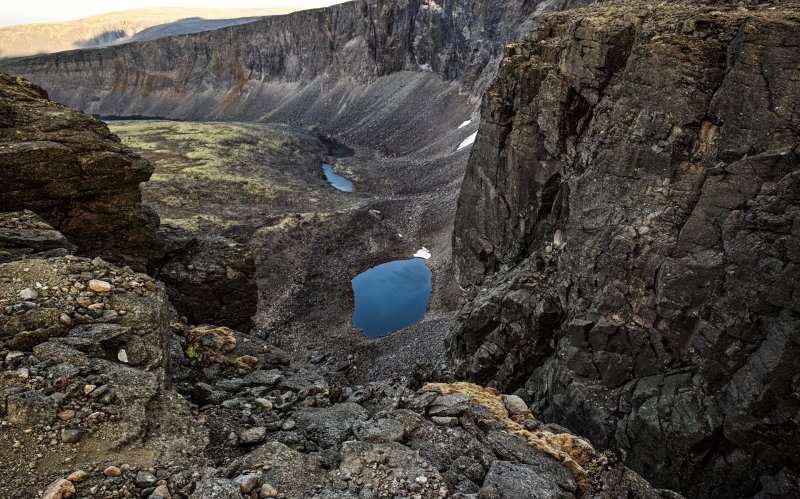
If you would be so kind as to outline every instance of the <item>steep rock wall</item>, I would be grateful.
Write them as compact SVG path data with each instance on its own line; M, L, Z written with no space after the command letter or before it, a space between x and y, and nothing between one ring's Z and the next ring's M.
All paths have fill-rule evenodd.
M106 115L144 115L188 119L233 119L301 123L328 123L339 128L356 126L371 112L407 107L424 111L416 102L424 100L437 110L455 106L468 110L466 99L452 102L462 89L479 93L492 78L506 42L530 32L541 13L587 4L591 0L548 0L529 2L444 0L359 0L322 9L306 11L214 31L95 50L84 50L27 58L5 63L4 70L30 78L49 91L54 99L91 113ZM383 79L391 80L370 91L368 86ZM376 110L375 103L389 104Z
M651 480L697 497L733 497L762 491L768 498L797 492L800 349L800 140L800 10L790 2L648 5L642 2L622 2L551 16L542 21L534 38L509 46L497 78L484 95L481 126L461 191L454 235L454 259L460 284L468 289L458 325L448 342L458 373L505 389L518 389L544 418L572 427L602 445L628 449L631 466Z

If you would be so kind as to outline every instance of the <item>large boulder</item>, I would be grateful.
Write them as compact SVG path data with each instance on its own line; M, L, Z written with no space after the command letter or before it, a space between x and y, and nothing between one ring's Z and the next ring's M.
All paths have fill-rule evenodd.
M121 143L102 122L93 117L50 101L45 91L23 79L0 74L0 198L0 212L28 209L36 213L78 245L83 254L104 257L142 267L154 256L160 254L161 246L155 234L159 221L154 212L142 204L139 184L149 179L153 171L152 166Z
M458 280L467 290L458 326L449 337L449 350L459 374L524 396L537 414L587 436L600 446L628 450L630 466L655 482L700 497L748 496L767 486L784 494L797 485L800 407L798 393L800 241L800 50L800 11L797 4L762 5L755 2L667 3L621 2L548 16L531 38L508 46L498 76L484 96L480 128L461 191L454 234L454 259Z

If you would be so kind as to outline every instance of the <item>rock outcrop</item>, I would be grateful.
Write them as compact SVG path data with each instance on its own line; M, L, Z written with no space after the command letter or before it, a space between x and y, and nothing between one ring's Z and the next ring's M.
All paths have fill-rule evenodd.
M168 456L179 456L204 438L189 421L190 416L187 403L169 390L170 343L169 308L164 287L145 275L111 265L102 260L67 256L51 258L30 258L0 265L0 413L0 443L5 450L0 467L5 478L0 486L0 495L7 497L30 497L36 489L43 490L51 479L46 478L64 464L79 469L111 454L127 460L155 451ZM67 484L52 488L54 495ZM82 470L75 483L87 476Z
M25 258L44 258L58 256L65 256L78 249L73 245L59 232L31 211L24 210L19 212L12 212L0 213L0 263L4 263Z
M99 256L143 268L151 257L160 251L160 244L155 236L158 218L153 211L141 204L140 183L148 180L153 171L152 166L121 143L102 122L80 112L49 101L44 90L24 80L0 74L0 211L5 212L26 209L33 211L79 246L84 255Z
M0 262L24 257L61 256L75 252L88 256L100 256L114 262L127 264L138 270L148 269L167 283L171 299L180 312L196 323L207 322L248 329L252 326L251 317L256 313L257 297L254 256L245 245L217 237L191 238L175 228L159 228L159 218L151 208L141 202L140 183L149 180L154 167L121 143L100 120L50 101L44 91L25 80L0 74L0 209Z
M258 290L255 278L256 271L253 252L248 246L222 237L197 238L175 227L163 226L158 232L165 244L165 263L158 268L157 277L166 284L170 299L179 313L187 318L192 324L219 324L242 330L250 330L253 325L252 317L256 314L258 301Z
M463 183L454 234L454 259L459 282L468 290L458 326L448 341L459 374L521 395L545 420L564 424L602 446L627 450L630 466L655 483L685 492L692 497L785 496L797 494L800 403L797 381L800 370L800 140L800 10L793 2L673 3L618 2L546 17L533 37L508 46L497 77L484 96L481 126Z

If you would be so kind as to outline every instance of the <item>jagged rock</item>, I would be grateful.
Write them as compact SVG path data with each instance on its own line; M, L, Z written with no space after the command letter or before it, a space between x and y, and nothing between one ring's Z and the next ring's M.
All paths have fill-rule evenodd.
M0 181L0 211L32 210L72 241L79 242L83 254L100 255L119 261L126 261L143 267L151 257L158 255L161 250L155 235L158 219L154 212L142 205L139 183L148 180L153 167L120 143L119 139L108 131L106 125L92 117L47 100L47 94L40 88L24 80L0 74L0 101L5 111L0 118L0 168L4 172ZM56 235L47 235L46 230L26 239L41 247L55 243L61 247L65 246Z
M239 437L239 442L243 445L252 445L263 442L266 436L267 430L265 427L254 427L246 430L241 433Z
M279 442L268 442L245 457L242 465L247 469L264 469L263 480L288 497L301 497L315 492L317 485L321 486L325 482L326 474L318 457L300 453Z
M524 438L502 431L489 431L487 435L486 442L491 448L494 453L500 460L517 462L528 466L536 475L548 477L548 481L562 490L574 493L576 489L575 480L566 468L553 459L547 456L532 446Z
M397 420L389 418L373 420L362 425L358 425L355 429L355 435L362 441L372 443L381 443L386 442L399 441L403 439L405 432L403 425ZM454 417L453 420L457 422Z
M235 478L233 482L240 486L240 491L244 494L248 494L256 488L260 483L262 479L262 472L254 472L241 475Z
M141 471L136 474L135 481L136 486L142 488L147 488L155 486L158 480L156 476L146 471Z
M265 498L278 497L278 493L276 489L270 484L264 484L259 491L260 497Z
M472 399L463 394L457 393L456 394L444 395L437 397L428 407L428 414L431 416L457 416L466 411Z
M170 494L168 486L163 483L156 486L152 493L148 497L148 499L172 499L173 496Z
M213 477L206 477L198 483L191 497L197 499L213 498L218 499L241 499L240 487L231 480Z
M66 499L71 497L75 494L76 490L74 486L70 481L63 479L58 479L53 482L50 485L45 491L41 499Z
M575 497L572 490L564 490L560 488L558 483L553 482L545 478L534 470L527 466L500 460L495 460L491 466L478 495L479 499L494 499L530 497L553 498L571 498Z
M277 370L266 371L262 370L256 370L246 375L243 379L243 383L249 386L273 386L281 382L285 379L281 372Z
M90 459L111 460L137 446L153 446L164 456L181 456L188 449L203 445L203 430L194 423L186 402L169 390L168 369L169 309L164 288L148 277L101 261L75 257L23 260L0 264L0 301L0 353L19 367L18 372L7 371L0 378L0 405L5 419L0 426L10 423L35 431L26 441L24 430L17 437L23 438L16 451L7 455L0 467L8 476L0 485L0 497L32 496L31 487L41 488L43 484L31 482L31 474L8 472L23 469L46 453L52 461L47 472L70 473L75 467L87 464L83 449L95 449ZM92 292L88 283L93 279L104 280L114 286L111 293ZM37 289L38 296L30 302L19 298L19 289ZM8 351L8 344L26 347L16 355ZM0 367L7 369L11 366L4 360ZM61 320L66 313L71 321ZM85 298L84 306L76 303ZM12 436L3 431L3 438Z
M496 80L484 95L481 124L460 195L454 235L454 259L458 281L468 289L457 327L447 342L458 373L508 391L523 389L537 417L567 426L601 446L628 450L630 466L659 485L679 489L694 497L750 496L780 472L796 481L796 471L786 466L798 448L800 406L795 395L798 372L800 313L797 300L800 163L799 120L800 92L799 12L796 4L674 2L657 6L630 1L548 16L533 37L508 46Z
M186 316L192 324L218 324L245 331L253 327L252 318L256 312L258 298L255 277L255 262L252 250L244 245L222 237L197 238L175 227L163 227L158 231L166 246L166 254L156 276L166 283L170 298L181 315Z

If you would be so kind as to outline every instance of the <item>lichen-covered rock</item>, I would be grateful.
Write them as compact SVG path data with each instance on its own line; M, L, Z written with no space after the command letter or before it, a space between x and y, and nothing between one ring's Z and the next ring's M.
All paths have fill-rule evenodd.
M655 482L702 498L754 494L766 483L797 483L795 462L799 443L800 401L797 396L800 314L797 291L800 223L800 114L800 50L800 11L795 3L720 2L652 4L626 1L546 17L532 38L508 46L497 77L484 96L481 126L462 187L454 233L454 258L458 280L470 291L448 345L458 373L523 395L537 415L572 428L601 447L621 447L629 452L629 465Z
M101 121L77 111L49 101L45 91L25 80L0 73L0 199L0 211L32 210L75 243L83 254L105 257L143 267L149 259L160 253L160 244L155 236L158 218L153 211L141 204L139 183L148 180L153 170L152 166L121 143Z

